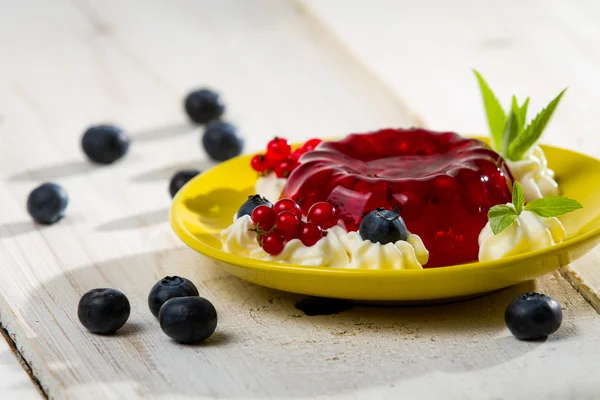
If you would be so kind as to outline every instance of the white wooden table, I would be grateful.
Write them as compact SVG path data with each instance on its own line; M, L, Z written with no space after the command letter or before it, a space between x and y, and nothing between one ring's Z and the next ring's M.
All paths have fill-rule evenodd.
M600 318L590 303L598 306L600 252L595 251L566 270L531 283L466 302L438 306L407 308L357 307L337 315L308 317L293 306L301 297L248 284L218 270L210 261L185 248L172 232L167 221L169 176L180 167L211 167L199 145L200 129L187 124L181 108L182 96L194 86L208 85L222 92L228 106L227 118L241 127L247 139L247 151L258 150L274 134L296 139L344 134L387 126L421 125L464 132L482 132L486 127L471 67L479 68L505 99L512 93L533 95L532 107L541 105L565 85L571 88L548 132L547 141L600 157L600 142L595 137L600 65L600 9L595 1L509 1L497 6L472 0L449 2L314 0L207 1L25 0L0 2L0 320L11 342L0 341L0 399L38 399L43 394L54 399L121 398L459 398L597 398L600 388L596 372L600 366ZM179 346L163 335L146 306L146 295L154 282L167 274L179 274L192 279L219 310L219 330L201 346ZM553 296L563 304L565 319L561 330L545 342L520 342L511 337L503 323L503 310L514 295L534 289ZM120 288L133 304L129 324L113 338L90 335L77 322L76 305L83 291L102 286ZM79 149L79 137L88 124L104 121L118 122L135 137L130 153L122 162L103 168L89 165ZM34 186L49 179L65 186L71 197L67 218L50 228L33 225L24 209L26 196Z

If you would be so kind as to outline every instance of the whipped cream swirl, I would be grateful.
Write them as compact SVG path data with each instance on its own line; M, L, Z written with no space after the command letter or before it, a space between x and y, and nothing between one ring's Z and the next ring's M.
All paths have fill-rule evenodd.
M547 160L541 147L536 145L531 150L527 156L523 160L515 161L506 160L508 166L514 177L522 186L524 193L525 201L530 201L548 196L559 196L558 184L554 179L554 171L548 168Z
M422 265L427 263L429 254L419 236L410 233L406 241L399 241L395 243L381 244L363 240L357 232L347 232L342 226L334 226L327 231L327 235L318 241L315 245L307 247L298 239L294 239L285 244L283 251L279 254L274 256L267 253L259 246L256 240L256 234L252 231L253 225L250 217L246 215L238 219L230 226L221 232L221 240L224 251L262 260L301 265L341 268L398 269L422 269Z
M496 234L493 233L489 222L485 226L479 236L479 261L488 261L542 249L555 245L565 240L566 236L565 228L557 218L544 218L528 211L522 211L517 220L504 230Z

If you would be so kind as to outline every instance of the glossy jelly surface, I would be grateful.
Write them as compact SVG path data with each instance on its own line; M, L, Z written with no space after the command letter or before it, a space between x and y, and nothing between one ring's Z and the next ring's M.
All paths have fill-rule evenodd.
M420 236L430 253L430 260L425 267L433 267L458 264L476 260L478 252L477 237L487 221L487 212L492 206L509 202L511 198L512 177L503 159L480 140L466 138L451 132L434 132L422 129L387 129L371 133L350 135L341 140L323 143L300 158L300 164L290 175L282 196L294 199L306 213L312 204L321 201L328 201L338 208L340 216L349 231L356 231L363 217L375 208L382 207L388 209L398 208L409 230Z

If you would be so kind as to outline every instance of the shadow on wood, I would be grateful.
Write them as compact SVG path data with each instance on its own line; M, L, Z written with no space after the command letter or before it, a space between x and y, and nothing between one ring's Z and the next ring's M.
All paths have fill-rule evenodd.
M86 173L94 170L99 167L87 161L69 161L64 163L42 167L42 168L33 169L18 173L9 177L8 180L13 181L40 181L64 178Z
M192 160L184 163L178 163L171 165L148 171L133 177L130 181L140 183L160 181L165 181L165 187L168 188L168 183L174 174L180 170L189 169L197 169L202 172L212 167L214 164L206 160L200 161L196 160Z
M130 384L141 395L200 395L223 398L296 397L346 393L356 387L364 389L390 385L402 380L438 371L455 374L489 368L523 356L544 343L518 342L504 329L503 315L505 307L517 294L535 289L534 284L526 284L472 300L443 305L410 307L379 307L356 305L350 310L332 315L307 317L294 307L301 296L253 285L222 272L209 260L188 249L179 249L146 253L81 267L50 280L36 290L23 313L37 334L26 340L35 341L38 348L50 346L55 351L43 353L47 359L33 359L34 365L46 364L53 371L51 376L41 376L42 383L49 388L45 379L56 379L69 390L84 385L88 388ZM214 336L203 345L187 346L176 344L163 334L147 306L147 295L154 282L167 275L182 275L195 282L202 296L212 301L219 312L219 325ZM133 306L130 320L118 335L105 337L91 334L79 325L75 313L77 302L84 292L95 287L115 287L125 292ZM52 365L62 365L61 369L53 369Z
M124 230L140 228L156 225L168 221L168 209L161 209L122 218L105 223L97 227L96 230L101 231L107 231ZM168 193L164 195L168 197Z
M152 128L137 132L131 134L133 141L138 142L148 142L160 140L171 139L176 136L180 136L200 131L200 126L196 126L190 123L181 122L174 123Z

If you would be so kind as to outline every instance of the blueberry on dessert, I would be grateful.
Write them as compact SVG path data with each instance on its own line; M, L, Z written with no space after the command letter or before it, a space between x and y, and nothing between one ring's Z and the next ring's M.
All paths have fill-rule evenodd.
M29 194L27 202L27 208L28 212L35 221L41 224L52 224L63 218L68 202L68 194L64 188L54 183L44 183L36 188Z
M100 164L110 164L116 161L125 155L129 148L131 140L129 136L119 127L112 125L98 125L90 127L86 130L82 138L81 143L83 151L91 161Z
M265 198L257 194L255 195L249 196L247 201L240 207L237 213L237 218L247 215L251 216L255 208L259 206L263 206L272 207L272 203Z
M94 333L101 334L110 334L114 333L123 326L128 319L130 314L130 304L126 296L121 292L114 289L100 288L91 290L84 294L81 298L78 305L78 317L83 326Z
M212 335L217 327L217 313L215 308L210 301L201 297L179 297L170 299L161 307L158 318L161 328L166 335L170 337L178 343L187 344L199 343Z
M244 146L244 139L239 135L235 126L231 124L218 121L213 121L207 127L202 138L202 143L205 150L210 157L212 159L216 161L225 161L241 154Z
M187 169L179 171L171 178L169 186L169 190L171 197L174 197L177 192L189 181L200 173L200 171L195 169Z
M177 276L167 276L156 283L151 290L148 297L148 305L152 314L157 318L160 310L164 303L172 298L180 297L199 296L199 293L195 285L188 279Z
M192 121L199 124L204 124L221 117L224 112L225 107L220 98L219 94L209 89L199 89L191 92L185 97L184 107L187 114Z
M363 240L368 240L374 243L382 243L380 244L395 243L401 240L406 241L409 233L402 218L397 210L386 210L382 208L378 208L367 215L362 221L359 228L359 234Z
M537 293L526 293L516 298L507 308L505 312L505 322L510 332L519 339L524 340L532 340L544 338L558 330L562 322L562 311L559 303L551 297Z

